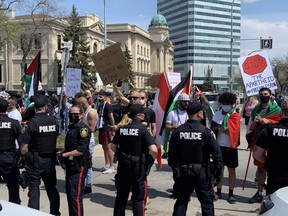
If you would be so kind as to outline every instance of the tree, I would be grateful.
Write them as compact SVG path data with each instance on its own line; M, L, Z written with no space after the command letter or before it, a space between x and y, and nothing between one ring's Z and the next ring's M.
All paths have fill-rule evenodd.
M212 76L213 72L213 68L210 69L210 68L208 65L207 74L204 70L205 77L202 85L201 88L202 91L213 91L214 89L213 78Z
M1 10L0 11L0 30L1 34L0 39L0 47L4 47L5 45L10 43L14 41L18 36L20 31L18 30L20 29L16 23L9 22L10 20L10 19L7 14L7 11Z
M145 85L148 86L149 86L154 89L155 88L156 88L160 79L161 75L160 73L156 73L158 74L154 74L148 77L148 79L146 81Z
M125 46L125 51L123 53L126 60L127 65L128 67L129 75L127 79L123 80L124 82L128 82L129 87L130 89L134 89L135 83L134 77L135 79L135 77L132 70L132 59L133 59L129 49L128 48L126 44Z
M64 38L63 36L64 41L69 41L73 42L73 46L70 59L68 63L68 67L75 68L81 68L82 72L81 89L84 90L88 89L92 91L96 90L96 82L97 80L96 75L96 71L95 67L90 65L91 61L91 56L89 53L89 49L87 38L87 32L83 25L82 20L81 20L77 11L75 5L72 6L72 11L68 20L68 26L63 30Z
M15 46L20 48L23 54L21 64L21 76L23 76L27 67L27 58L30 53L32 58L33 58L36 52L31 54L32 50L38 51L42 47L41 39L53 29L48 23L55 20L59 11L55 0L27 0L25 1L21 2L21 7L25 9L22 9L26 11L30 14L27 16L23 16L21 20L18 20L19 23L21 23L21 30L18 40L14 41ZM23 78L22 80L22 88L24 85Z
M287 55L284 59L280 58L275 58L271 59L271 64L274 76L277 84L281 93L285 91L288 85L288 57Z

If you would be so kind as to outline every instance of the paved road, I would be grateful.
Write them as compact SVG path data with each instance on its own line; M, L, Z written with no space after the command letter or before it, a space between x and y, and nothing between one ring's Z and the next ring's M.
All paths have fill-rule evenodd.
M247 146L245 139L245 126L242 122L241 135L241 144L239 147L239 166L236 171L237 175L237 184L234 193L238 202L235 204L229 204L226 200L228 196L227 178L224 178L223 195L223 199L219 200L215 203L215 214L218 216L248 216L256 215L256 211L259 207L259 204L249 204L248 200L256 191L256 187L254 183L254 178L255 168L252 164L249 171L245 190L242 192L242 185L249 152L244 150ZM163 159L163 168L160 170L157 169L156 165L152 168L151 173L148 179L149 185L148 194L152 202L147 208L146 215L151 215L163 216L172 215L173 206L176 200L169 198L169 193L166 191L171 188L173 184L171 171L167 164L167 160ZM98 215L105 216L111 216L113 213L113 208L116 192L114 185L114 174L103 174L95 170L93 173L93 193L85 197L84 202L84 210L86 216ZM60 192L61 200L61 212L63 216L68 216L68 211L64 183L64 171L59 167L57 167L58 184L58 188ZM199 203L194 193L188 208L187 215L201 215L201 211ZM103 153L101 147L97 145L93 159L94 168L102 167L104 163ZM42 182L41 191L41 210L49 213L49 202L43 184ZM1 199L7 200L7 190L5 184L0 184L0 193ZM22 205L27 205L27 190L21 192ZM126 210L128 216L132 215L131 209ZM227 170L225 170L225 176L227 177Z

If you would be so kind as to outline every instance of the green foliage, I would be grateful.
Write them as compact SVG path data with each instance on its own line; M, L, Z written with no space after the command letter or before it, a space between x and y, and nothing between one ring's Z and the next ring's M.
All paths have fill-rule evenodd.
M9 18L7 15L7 11L0 10L0 36L0 47L4 47L7 44L14 41L17 37L19 34L19 29L20 29L16 23L10 22L9 23Z
M73 42L73 46L70 59L68 63L68 67L74 68L78 68L82 69L82 75L81 86L82 90L88 89L92 91L96 90L96 82L97 80L95 71L95 67L90 65L91 61L91 56L89 53L89 43L87 39L87 32L83 25L82 21L80 18L75 6L73 4L72 11L68 20L69 25L65 28L63 32L64 36L64 41L69 41Z
M202 91L213 91L214 89L213 78L212 76L213 72L213 68L209 69L211 68L208 66L207 73L203 72L207 75L205 77L202 85L201 88Z
M125 51L123 53L125 57L127 65L128 65L129 76L128 78L124 80L124 82L128 82L130 90L135 88L135 81L134 79L135 77L132 70L132 59L133 59L129 49L128 48L126 44L125 46Z

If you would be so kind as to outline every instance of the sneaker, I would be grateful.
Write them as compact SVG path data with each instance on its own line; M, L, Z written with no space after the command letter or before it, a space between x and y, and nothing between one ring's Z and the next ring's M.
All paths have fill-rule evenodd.
M114 168L110 168L102 172L102 174L111 174L116 173L116 170Z
M222 199L222 194L218 195L219 194L215 194L214 197L214 201L216 201L220 199Z
M234 196L229 196L227 200L229 202L227 203L234 204L236 203L236 200Z
M108 169L110 169L105 166L104 166L100 168L96 168L97 171L103 172L107 170Z
M259 195L258 190L255 195L251 198L249 199L249 203L261 203L263 199L263 196L261 195Z
M92 193L92 188L90 187L85 187L84 190L84 195L86 195Z

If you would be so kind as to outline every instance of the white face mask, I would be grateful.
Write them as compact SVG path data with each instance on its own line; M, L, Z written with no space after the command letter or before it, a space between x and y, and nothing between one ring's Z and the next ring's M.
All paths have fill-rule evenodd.
M222 105L222 110L227 113L230 111L232 107L229 105Z
M140 102L141 105L144 105L145 103L145 99L141 99Z

